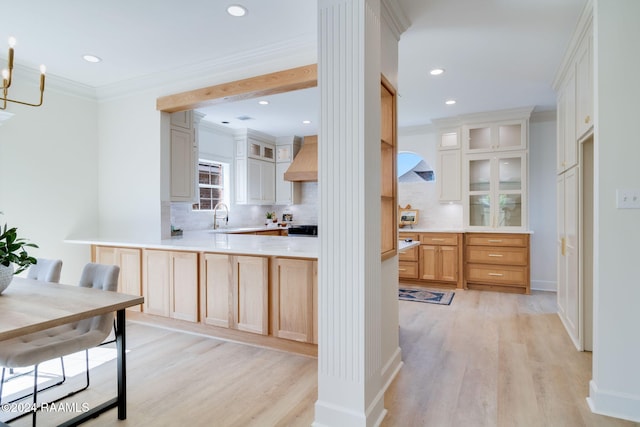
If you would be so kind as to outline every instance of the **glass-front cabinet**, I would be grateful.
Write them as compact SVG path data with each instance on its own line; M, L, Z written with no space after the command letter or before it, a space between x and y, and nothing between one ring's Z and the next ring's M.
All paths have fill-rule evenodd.
M465 169L467 173L466 185L467 205L465 222L470 228L487 229L508 229L515 230L524 228L527 222L526 213L526 153L520 152L512 153L495 153L483 155L466 155L467 164Z
M527 120L515 120L496 123L469 125L463 127L463 136L466 152L470 153L474 152L478 153L483 152L526 149L527 133Z

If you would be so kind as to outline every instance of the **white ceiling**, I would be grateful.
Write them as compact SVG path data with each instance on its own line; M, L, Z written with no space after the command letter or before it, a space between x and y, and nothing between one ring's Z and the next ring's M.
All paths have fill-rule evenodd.
M311 0L190 0L186 2L159 0L113 0L100 2L83 0L0 0L0 42L11 35L17 37L15 60L17 65L33 67L45 62L49 74L98 89L166 73L179 76L182 69L222 58L232 58L238 54L297 43L314 43L316 39L316 2ZM469 113L535 105L538 111L554 109L555 99L551 84L585 0L398 0L412 25L402 36L399 47L398 122L400 127L425 125L433 119ZM277 136L294 134L305 135L314 132L313 126L301 126L303 117L317 122L317 101L292 93L290 97L274 98L269 106L259 106L254 99L234 107L234 111L221 107L209 110L207 119L216 122L227 120L234 127L238 116L246 115L254 118L241 124ZM234 19L225 12L226 5L239 2L249 8L248 16ZM92 53L104 59L100 64L89 64L80 59L84 53ZM446 68L445 75L431 78L427 72L434 67ZM443 105L450 97L458 102L453 106ZM0 48L3 64L6 57L6 48Z

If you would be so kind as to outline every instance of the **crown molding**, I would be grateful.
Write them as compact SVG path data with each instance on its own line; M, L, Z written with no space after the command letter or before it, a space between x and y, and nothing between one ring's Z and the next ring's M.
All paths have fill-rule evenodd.
M403 9L396 0L381 0L380 4L382 20L387 23L393 34L399 42L401 35L410 27L411 23Z
M244 51L231 55L144 76L97 88L97 96L100 101L106 101L124 97L136 92L142 92L150 90L160 90L159 95L170 94L219 83L225 79L234 80L243 77L239 74L253 75L263 73L264 69L271 67L275 69L290 68L289 64L299 65L317 62L317 48L315 39L294 39L289 41L273 44L254 49Z

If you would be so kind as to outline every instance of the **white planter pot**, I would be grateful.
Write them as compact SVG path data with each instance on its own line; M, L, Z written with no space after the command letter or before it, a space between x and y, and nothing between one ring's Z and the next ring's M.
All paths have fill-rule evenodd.
M14 271L13 265L8 266L0 265L0 295L7 288L13 279Z

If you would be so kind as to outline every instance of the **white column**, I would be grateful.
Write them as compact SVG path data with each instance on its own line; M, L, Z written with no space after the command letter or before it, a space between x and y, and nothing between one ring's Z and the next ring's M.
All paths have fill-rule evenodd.
M381 376L381 347L380 296L381 292L380 219L380 0L319 0L318 72L321 103L319 142L319 181L320 203L319 226L320 247L319 268L319 314L318 395L314 426L370 426L379 424L385 414Z

